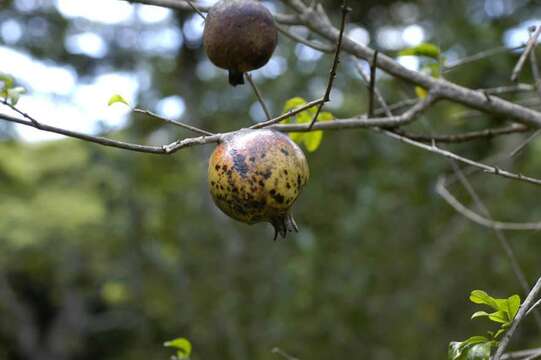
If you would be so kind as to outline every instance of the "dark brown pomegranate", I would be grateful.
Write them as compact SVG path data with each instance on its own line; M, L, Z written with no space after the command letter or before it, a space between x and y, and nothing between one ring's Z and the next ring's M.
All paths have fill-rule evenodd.
M285 135L273 130L242 130L225 137L212 154L209 161L208 178L210 192L215 203L224 213L239 221L250 224L261 222L270 222L275 230L275 240L279 233L284 239L288 231L298 231L297 225L290 213L290 209L308 180L309 176L309 168L305 157L301 149Z
M266 7L254 0L221 0L210 9L205 21L204 36L204 46L209 59L217 66L229 71L229 81L231 85L236 86L244 83L243 73L260 68L268 62L272 55L277 44L277 29L272 15Z

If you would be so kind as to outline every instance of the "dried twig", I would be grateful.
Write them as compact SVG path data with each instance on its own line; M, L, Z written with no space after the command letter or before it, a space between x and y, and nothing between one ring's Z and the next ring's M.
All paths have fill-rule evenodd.
M534 86L537 91L538 95L541 97L541 76L538 63L536 54L535 49L533 49L530 54L530 61L532 74L534 81Z
M174 125L191 131L200 135L210 136L214 135L214 134L208 131L180 122L163 117L159 115L148 110L136 108L132 111L144 114L154 118Z
M499 47L492 49L485 50L476 54L460 59L456 61L449 65L444 66L443 73L449 72L469 63L481 60L500 54L514 51L522 49L526 46L525 45L521 45L513 48L503 47Z
M512 82L516 81L525 63L528 58L530 53L534 48L541 33L541 26L537 26L530 38L527 44L525 49L515 67L512 72L511 79Z
M267 121L253 125L249 128L256 129L268 127L278 123L297 114L315 106L317 106L323 102L323 98L311 101L299 107L277 117Z
M374 102L375 86L377 67L377 60L379 52L375 49L374 53L370 67L369 91L369 109L368 114L369 118L373 117L374 111Z
M535 223L519 223L495 221L482 216L467 208L450 193L446 186L447 177L441 177L438 181L436 187L436 191L453 209L466 218L484 227L501 230L516 231L537 231L541 230L541 222Z
M113 147L138 152L157 154L171 154L183 148L201 144L216 143L220 141L222 136L221 134L210 136L205 136L197 138L192 138L176 141L170 144L162 146L149 146L129 143L97 136L93 136L74 131L64 129L40 123L34 119L33 121L18 118L5 114L0 113L0 119L11 122L35 128L43 131L50 132L110 147Z
M279 348L273 348L272 351L272 353L277 354L284 358L286 360L298 360L298 359L288 354L284 351Z
M330 102L330 96L335 78L338 65L340 62L340 54L342 47L342 42L344 35L346 20L348 15L351 10L346 4L346 0L343 0L342 8L342 16L340 30L337 42L335 54L332 66L330 71L329 76L327 87L325 93L323 97L323 102L318 106L315 114L308 128L311 129L317 120L320 113L325 103Z
M530 360L541 355L541 348L536 348L538 349L520 350L522 351L510 352L505 354L500 358L503 360L512 360L521 359L523 360L530 359Z
M335 50L334 46L328 45L313 41L308 40L291 32L285 27L277 24L277 29L284 35L294 41L305 45L315 50L325 53L333 53Z
M244 73L245 78L246 78L254 92L260 105L261 105L262 109L266 115L267 121L272 119L271 113L270 112L266 104L260 91L253 80L252 76L248 73Z
M197 6L197 5L190 0L184 0L193 10L203 18L203 20L206 20L206 17L203 13Z
M454 134L439 134L427 135L414 133L401 130L395 130L396 133L414 140L426 143L430 143L434 142L439 143L461 143L484 139L491 139L495 137L518 133L522 133L531 131L531 129L525 126L515 124L510 126L498 128Z

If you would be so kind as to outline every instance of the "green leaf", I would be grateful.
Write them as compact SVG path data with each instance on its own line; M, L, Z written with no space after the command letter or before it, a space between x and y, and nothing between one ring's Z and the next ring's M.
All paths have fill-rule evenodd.
M332 113L328 112L321 112L319 116L318 117L318 121L329 121L334 120L334 117Z
M495 322L505 324L509 322L508 317L506 312L502 311L499 311L489 314L489 319Z
M313 131L313 132L302 134L303 141L306 148L309 152L313 152L317 150L322 142L323 136L323 131ZM324 122L333 120L334 116L329 112L322 112L318 117L318 121Z
M478 311L474 313L471 317L471 319L474 319L480 317L487 316L487 318L490 314L484 311Z
M173 340L165 342L163 346L173 348L177 350L177 358L180 359L187 359L190 357L192 350L192 346L190 342L190 341L185 338L178 338Z
M7 98L14 107L18 102L22 94L26 93L26 89L22 87L18 86L20 87L11 88L7 90Z
M469 360L489 360L490 358L491 346L491 342L484 342L472 346L472 347L467 350L467 355L466 359Z
M428 95L428 91L424 88L420 86L416 86L415 88L415 92L418 98L423 99L427 97Z
M488 342L489 340L489 339L483 336L473 336L462 342L463 346L473 345L481 343Z
M323 132L321 131L315 131L313 132L307 133L303 135L304 144L306 148L309 152L313 152L317 150L320 145L322 141L323 136Z
M120 95L116 94L112 96L111 97L108 102L108 106L110 106L116 103L122 103L128 106L129 106L129 103Z
M449 344L448 353L448 360L459 360L461 357L463 353L463 346L462 342L452 342Z
M287 101L284 107L283 112L286 113L305 104L306 104L306 100L300 97L295 97Z
M2 90L7 90L13 87L14 85L14 79L11 75L4 73L0 72L0 82L2 82L3 83Z
M499 310L499 307L495 299L487 294L487 293L481 290L474 290L473 292L472 290L470 297L470 301L477 304L484 304L489 306L496 310Z
M507 331L507 329L506 328L502 328L498 330L493 336L494 339L496 339Z
M296 119L295 123L300 124L306 123L310 123L311 122L313 118L308 111L304 111L296 115L295 119ZM299 144L302 144L305 133L299 132L290 133L289 136L293 141Z
M430 43L422 43L422 44L409 48L403 50L399 52L398 56L421 56L431 58L436 60L440 60L439 59L441 53L438 46Z
M521 299L519 295L513 295L507 299L508 308L509 320L513 320L516 316L521 305Z
M293 141L304 146L309 152L313 152L317 150L321 144L323 137L323 131L314 131L306 133L298 132L289 133L289 136ZM301 112L294 116L282 121L282 123L287 123L306 124L312 121L317 111L318 110L314 106ZM287 101L284 107L284 114L303 105L307 102L302 98L296 97ZM329 112L321 112L318 117L318 121L329 121L334 119L334 116Z

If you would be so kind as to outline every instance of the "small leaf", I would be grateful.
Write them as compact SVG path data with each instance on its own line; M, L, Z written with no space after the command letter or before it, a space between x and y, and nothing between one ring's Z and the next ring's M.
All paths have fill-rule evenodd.
M323 138L323 131L314 131L306 133L300 132L293 132L289 134L289 137L298 144L302 144L309 152L313 152L319 148ZM282 121L282 123L289 124L293 123L296 124L307 124L312 121L317 111L315 104L314 106L301 112L294 116ZM299 107L307 103L303 98L296 97L287 101L284 107L284 114ZM334 116L329 112L321 112L318 117L318 121L329 121L334 119Z
M316 151L319 147L322 141L323 136L323 132L321 131L315 131L313 132L307 133L303 135L304 144L306 148L309 152L312 152Z
M304 145L309 152L315 152L319 147L322 141L323 137L323 131L314 131L312 132L303 134ZM322 112L318 117L318 121L322 122L334 120L334 116L329 112Z
M120 95L116 94L112 96L111 97L108 102L108 106L110 106L116 103L122 103L128 106L129 106L129 103Z
M422 43L422 44L409 48L403 50L399 52L398 56L419 56L428 57L439 61L440 53L441 53L439 47L433 44L429 43Z
M26 89L22 87L14 87L16 88L11 88L7 90L7 97L12 105L15 106L18 102L22 94L26 93Z
M285 105L283 111L285 113L286 113L305 104L306 104L306 100L300 97L295 97L293 98L288 100Z
M499 307L495 299L490 296L485 292L481 290L474 290L473 292L472 290L470 297L470 301L477 304L484 304L489 306L496 310L499 310Z
M14 85L14 79L11 75L4 73L0 72L0 82L2 82L3 83L2 90L7 90L13 87Z
M334 120L334 117L332 113L328 112L321 112L319 116L318 117L318 121L329 121Z
M420 86L416 86L415 88L415 92L418 98L423 99L427 97L428 95L428 91L424 88Z
M459 360L463 352L463 347L461 342L452 342L449 344L448 355L448 360Z
M495 322L504 324L508 323L508 320L507 315L505 312L501 311L499 311L489 314L489 319Z
M165 342L163 346L173 348L177 350L177 355L178 359L187 359L190 357L192 349L192 345L191 345L190 341L185 338L178 338L173 340Z
M521 299L519 295L513 295L507 299L508 308L509 314L509 320L513 320L516 316L521 305Z
M472 346L472 347L468 349L466 359L469 360L490 360L491 344L490 342L483 342L485 343L480 343Z
M503 328L502 328L498 330L493 336L494 339L496 339L507 331L507 329Z
M488 342L489 340L489 339L483 336L473 336L462 342L463 346L473 345L481 343Z
M490 314L484 311L478 311L474 313L471 317L471 319L474 319L480 317L487 316L487 318Z

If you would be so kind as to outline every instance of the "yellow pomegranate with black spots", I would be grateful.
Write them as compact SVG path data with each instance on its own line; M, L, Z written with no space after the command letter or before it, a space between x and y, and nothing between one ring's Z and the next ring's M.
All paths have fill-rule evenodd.
M270 129L254 130L248 129L225 135L209 159L208 180L210 193L217 206L227 215L239 221L249 224L264 222L270 222L275 230L275 240L279 233L283 239L288 232L299 230L290 212L292 206L300 194L309 177L309 168L303 152L289 137L281 133Z

